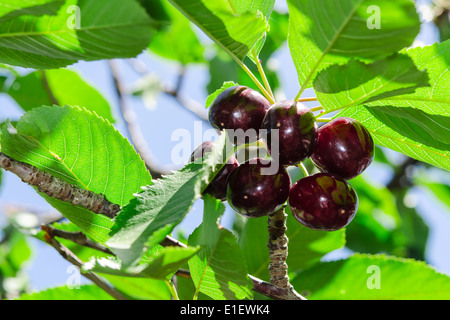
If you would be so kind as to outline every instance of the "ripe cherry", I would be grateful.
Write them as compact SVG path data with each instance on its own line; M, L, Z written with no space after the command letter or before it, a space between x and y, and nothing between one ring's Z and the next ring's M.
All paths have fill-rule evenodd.
M302 224L312 229L333 231L345 227L353 218L357 210L358 204L358 198L356 193L349 183L340 177L324 173L318 173L301 179L294 184L289 193L289 203L293 216Z
M318 127L313 113L304 105L294 100L285 100L287 101L278 102L271 106L266 115L263 121L262 128L267 130L267 135L266 139L268 150L274 160L278 157L273 154L278 149L279 163L283 165L290 165L298 163L311 156L313 150L317 139L317 131ZM278 129L278 139L276 139L275 130ZM278 148L274 145L278 142Z
M227 161L223 167L216 175L209 185L204 191L204 193L207 193L222 201L226 199L227 180L230 173L239 166L239 164L235 156L231 156ZM191 155L190 160L192 162L197 159L204 157L208 153L212 151L214 145L214 141L206 141L196 148Z
M264 117L270 106L270 102L262 95L258 92L250 88L243 86L233 86L220 93L213 102L210 108L209 115L210 124L215 128L219 130L227 129L238 130L234 132L235 135L231 142L238 144L253 142L259 139L259 130Z
M347 180L354 178L363 172L371 163L374 157L374 145L373 140L369 132L362 124L355 120L350 118L337 118L319 128L318 133L317 143L311 158L314 164L318 167L320 171L335 174Z
M287 172L283 166L271 167L273 163L268 160L264 160L260 158L256 158L248 161L242 164L231 173L228 179L227 194L227 200L231 207L239 213L248 217L260 217L271 213L279 209L286 201L288 197L291 184L291 180ZM266 173L262 170L265 169L273 172Z

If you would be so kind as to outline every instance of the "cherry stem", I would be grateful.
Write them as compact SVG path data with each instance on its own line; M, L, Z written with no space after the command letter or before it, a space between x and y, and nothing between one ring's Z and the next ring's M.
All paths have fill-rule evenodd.
M312 112L321 111L323 110L323 107L321 106L318 106L310 108L311 113Z
M318 118L317 121L320 122L330 122L334 119L330 118Z
M272 91L269 83L260 60L255 50L253 48L252 50L252 54L254 59L257 66L257 68L263 81L265 87L268 93L269 93L273 100L275 100L274 95Z
M299 102L304 102L315 101L319 100L315 97L309 97L305 98L300 98L296 100Z
M274 99L259 81L250 69L239 59L233 55L232 56L233 58L241 67L248 75L258 87L264 96L268 99L271 104L275 103L275 101Z
M298 166L303 172L305 176L309 176L309 173L305 165L303 164L305 163L300 162L298 165Z
M169 290L174 300L179 300L178 294L172 279L165 281L165 283Z
M332 112L340 110L341 109L332 109L334 110L329 110L322 112L315 117L317 121L318 120L319 122L318 118L322 117L323 116Z

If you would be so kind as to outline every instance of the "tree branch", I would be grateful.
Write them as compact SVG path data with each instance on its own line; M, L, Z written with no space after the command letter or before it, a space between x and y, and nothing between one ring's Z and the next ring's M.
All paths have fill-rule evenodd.
M111 218L115 217L120 210L120 206L110 202L103 195L79 188L34 167L28 164L19 162L0 152L0 167L17 175L24 182L32 186L37 187L39 191L45 193L53 198L81 206L96 213L105 215ZM64 258L80 268L82 263L73 253L54 239L55 236L67 239L79 244L85 246L110 254L112 254L110 250L98 244L93 243L86 238L84 234L63 231L47 226L42 226L42 230L46 231L47 236L46 241L54 247ZM305 300L289 285L283 285L283 277L276 281L277 285L269 283L255 277L248 275L253 282L255 291L273 299L282 299ZM268 221L273 221L269 225L269 231L272 235L271 240L275 246L278 242L278 236L274 236L283 229L283 223L279 222L278 214L276 214ZM164 240L160 243L163 246L170 246L187 247L183 243L167 235ZM105 290L113 290L94 274L85 274L86 277L96 283ZM190 275L184 270L180 270L177 274L185 277ZM271 254L272 264L276 259L276 250L272 250L274 254ZM279 261L283 262L283 253L278 258ZM284 216L284 210L280 210ZM283 247L282 242L279 248ZM109 292L113 295L116 292ZM274 228L270 228L271 224Z
M135 146L136 150L140 155L144 161L153 178L156 179L160 178L164 175L171 174L170 170L159 165L157 160L147 145L146 140L141 131L137 120L137 116L133 109L129 107L125 100L124 93L121 83L119 74L116 65L113 61L108 61L114 85L118 99L122 118L126 125L127 132L132 144Z
M0 152L0 167L15 174L24 182L32 186L37 187L38 191L45 193L51 197L57 199L70 203L73 205L79 205L97 214L101 214L111 218L115 217L120 210L120 206L116 204L109 202L103 194L97 194L70 184L61 179L42 171L31 165L17 161Z
M291 285L287 286L286 288L282 288L275 285L262 280L251 275L246 275L251 279L253 283L253 290L263 295L276 300L307 300L295 291ZM159 243L164 246L176 246L187 247L184 244L170 237L166 237L166 238L163 242Z
M83 262L73 253L70 250L55 239L52 234L46 233L45 237L45 241L57 250L62 257L69 262L76 266L80 269L82 266ZM86 273L82 273L84 277L90 280L95 284L113 297L117 300L127 300L122 294L112 287L108 285L105 281L96 274L91 272Z
M273 299L278 300L306 300L305 298L293 290L288 288L288 289L281 288L255 277L251 275L247 275L253 281L253 289L254 291ZM59 237L71 241L83 246L87 246L84 240L78 241L86 236L81 236L75 232L69 232L56 229L50 226L40 226L44 231L49 230L49 235ZM166 238L159 244L165 247L167 246L186 247L186 245L179 241L167 235ZM175 274L175 275L186 278L191 278L189 270L179 269ZM90 248L114 255L108 249L104 250L101 245L95 244Z
M288 274L288 267L286 261L288 254L288 239L285 233L287 229L286 222L287 215L285 212L285 207L283 207L269 215L268 222L269 239L267 244L269 251L270 262L269 266L270 282L285 296L295 299L305 299L295 291L292 285L290 284Z

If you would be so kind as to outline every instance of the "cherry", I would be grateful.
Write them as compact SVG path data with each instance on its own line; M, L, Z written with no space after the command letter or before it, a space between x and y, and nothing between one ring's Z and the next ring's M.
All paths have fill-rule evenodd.
M239 213L250 218L259 217L269 214L279 209L286 201L288 197L291 184L291 180L287 172L283 166L271 167L274 164L270 161L259 158L255 158L242 164L229 175L227 189L227 200L231 207ZM274 171L274 174L265 174L262 168L267 168L266 170Z
M203 192L209 194L222 201L226 199L227 180L230 173L239 166L239 164L235 156L231 156L227 161L223 167L216 175L209 185ZM197 159L204 157L206 153L211 152L214 146L214 141L206 141L196 148L191 155L190 160L192 162Z
M358 204L358 198L354 189L343 178L333 175L325 173L318 173L301 179L294 184L289 193L289 203L293 216L302 224L312 229L334 231L342 228L351 222L357 210Z
M362 124L355 120L350 118L337 118L319 128L317 143L311 159L320 171L338 175L347 180L349 180L361 174L371 163L374 157L374 145L373 140L369 132Z
M283 165L292 165L300 162L311 156L314 147L317 139L317 133L318 127L313 113L304 105L294 100L288 100L275 103L269 108L263 121L262 128L267 130L267 135L266 139L268 151L274 158L273 151L278 150L279 159L279 163ZM278 129L278 139L273 139L272 134L274 129ZM274 143L278 143L278 149L275 149Z
M259 137L258 133L265 115L270 106L270 102L262 95L258 92L245 86L233 86L220 93L213 102L210 108L209 115L210 124L215 128L219 130L227 129L238 130L234 132L234 139L231 140L236 144L242 144L256 141Z

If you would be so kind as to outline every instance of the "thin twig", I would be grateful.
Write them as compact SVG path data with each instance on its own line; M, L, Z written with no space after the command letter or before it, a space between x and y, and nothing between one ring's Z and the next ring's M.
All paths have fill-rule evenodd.
M161 87L162 92L174 98L177 103L181 106L195 115L202 120L209 123L208 116L205 107L200 104L196 101L192 99L184 97L181 96L178 91L169 89L164 87Z
M181 91L185 77L186 67L183 65L181 65L179 69L178 75L174 91L177 93L178 93Z
M40 72L41 74L43 87L47 94L50 100L53 105L59 105L59 101L57 99L54 95L52 91L48 82L48 81L45 70L41 70Z
M41 225L41 229L53 237L57 237L71 241L79 245L86 247L108 254L113 255L110 249L106 247L87 238L83 232L73 232L62 230L55 228L50 225Z
M81 269L83 262L73 253L66 247L59 242L50 234L46 233L45 237L45 241L57 250L62 257L69 262ZM90 280L99 287L112 296L115 300L127 300L122 294L112 287L96 274L91 272L82 273L84 277Z
M146 140L141 131L139 124L137 120L137 116L133 109L126 103L122 86L118 70L116 64L110 60L109 65L119 103L122 118L125 123L128 136L145 163L153 178L156 179L160 178L164 175L167 175L171 173L169 169L159 165L157 160L147 145Z

